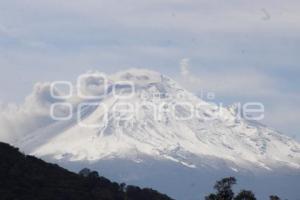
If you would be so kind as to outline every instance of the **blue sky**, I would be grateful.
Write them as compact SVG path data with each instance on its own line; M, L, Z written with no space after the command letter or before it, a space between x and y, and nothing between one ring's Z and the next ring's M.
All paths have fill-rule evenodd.
M95 69L109 73L132 67L140 67L156 70L168 75L179 81L192 91L198 93L203 90L216 92L216 100L228 104L241 101L262 101L266 107L266 116L265 123L287 134L300 138L300 109L298 104L300 100L300 57L300 2L296 0L251 0L246 1L236 0L229 1L217 0L160 0L142 1L124 0L120 1L84 0L75 1L67 0L22 0L0 1L0 101L6 103L12 102L21 103L26 95L30 93L35 82L57 80L73 80L80 74L90 69ZM184 58L189 58L189 80L184 80L181 74L180 61Z

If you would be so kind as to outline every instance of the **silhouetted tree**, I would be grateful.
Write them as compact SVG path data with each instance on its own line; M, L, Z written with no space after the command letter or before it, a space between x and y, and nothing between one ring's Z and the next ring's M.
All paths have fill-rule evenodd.
M253 192L251 191L243 190L233 199L236 200L256 200L256 198Z
M88 177L90 175L91 171L91 170L87 168L83 168L85 169L80 170L78 174L81 176L86 177Z
M126 184L125 183L121 183L120 186L120 191L124 192L126 189Z
M270 198L270 200L281 200L278 196L274 195L271 195Z
M205 200L256 200L255 194L251 191L247 190L241 190L239 194L235 196L233 190L232 191L232 186L235 185L237 181L236 180L234 177L226 177L228 178L224 178L221 180L216 182L216 183L214 186L215 191L216 189L216 193L212 193L205 197ZM274 195L270 195L270 200L281 200L278 196Z
M88 177L91 178L98 178L99 176L98 172L96 171L92 171L89 175Z
M215 194L210 194L210 195L205 197L205 200L218 200L217 195Z
M218 192L215 194L211 194L208 196L204 198L207 200L232 200L234 196L234 191L233 193L232 187L235 183L236 185L236 179L233 177L227 177L229 178L225 178L219 181L215 184L214 189Z
M232 187L235 183L236 185L236 179L233 177L227 177L229 178L225 178L217 182L214 187L217 191L218 192L217 195L219 199L228 200L232 200L234 196L234 191L233 193Z
M82 169L81 172L80 170L78 174L82 176L88 178L86 177L91 178L98 178L99 176L99 175L97 171L91 171L90 169L86 168Z

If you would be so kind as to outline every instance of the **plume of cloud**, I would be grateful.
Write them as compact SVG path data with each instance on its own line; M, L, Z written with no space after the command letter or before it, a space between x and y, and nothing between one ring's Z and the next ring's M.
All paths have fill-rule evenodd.
M195 76L191 73L190 72L190 68L189 63L190 59L188 58L184 58L180 60L180 73L181 77L180 78L180 82L188 89L194 92L198 92L200 86L201 88L202 84L202 83L200 78Z
M189 59L187 58L183 58L180 62L180 71L182 76L184 76L184 77L189 75L190 74L189 69Z
M79 90L80 94L88 97L89 96L101 96L105 94L105 92L108 82L108 78L106 74L98 72L99 71L90 71L80 76L79 77L77 81L77 89Z
M70 98L66 99L56 98L58 96L65 94L64 92L59 90L59 88L53 87L52 83L46 82L48 83L37 83L34 85L32 93L25 98L25 102L21 105L11 104L0 104L0 128L1 126L0 141L7 142L13 144L17 143L18 140L29 134L54 123L56 121L50 116L51 107L54 103L63 102L72 104L73 111L76 111L76 105L85 100L77 96L77 91L72 91L74 92ZM104 86L103 84L105 75L98 72L89 72L81 76L80 83L78 88L74 87L81 92L81 94L88 96L98 96L103 94ZM62 106L57 106L54 111L56 116L63 116L70 111ZM51 89L54 96L51 94Z
M20 105L12 104L0 104L0 125L1 129L0 140L5 142L14 143L19 139L23 137L27 134L40 128L48 125L52 123L53 121L50 116L50 108L51 104L62 100L54 99L51 95L50 91L51 83L37 83L34 87L32 93L28 96L26 98L24 103Z

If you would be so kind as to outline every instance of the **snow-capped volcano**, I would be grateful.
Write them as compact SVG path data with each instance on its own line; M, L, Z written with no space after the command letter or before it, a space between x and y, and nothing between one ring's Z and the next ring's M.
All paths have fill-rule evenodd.
M27 135L16 143L23 151L42 157L74 162L79 161L87 161L96 162L102 160L125 159L138 163L143 162L143 157L150 157L156 160L168 160L189 168L199 168L203 167L218 168L227 167L235 171L244 169L251 170L255 169L270 170L285 167L300 170L300 144L290 138L260 124L240 117L237 105L226 108L204 101L186 90L170 78L155 72L145 70L133 69L108 76L95 72L88 73L80 78L73 92L73 97L59 102L71 105L73 114L68 120L55 120ZM90 98L96 95L100 98ZM60 109L64 115L65 110ZM61 94L58 90L55 94Z

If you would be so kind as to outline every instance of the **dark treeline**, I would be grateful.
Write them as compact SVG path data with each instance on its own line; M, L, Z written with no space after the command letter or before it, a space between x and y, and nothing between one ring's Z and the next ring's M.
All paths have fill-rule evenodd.
M151 189L144 189L134 186L127 186L124 184L118 184L98 175L98 173L85 169L78 174L70 172L56 165L47 163L32 156L27 156L19 152L17 148L11 147L10 145L0 142L0 200L172 200L169 197Z
M50 164L32 156L27 156L19 152L18 149L4 143L0 143L0 200L172 200L171 198L154 190L146 188L143 189L136 186L127 186L123 183L119 184L111 181L103 177L99 176L98 172L87 169L83 169L77 174L73 173L54 164ZM216 192L205 197L205 200L257 200L252 191L244 190L235 195L232 188L236 183L236 179L232 177L221 179L213 186ZM270 200L281 200L276 196L270 196Z
M236 196L234 193L232 188L237 182L235 178L233 177L228 177L216 182L215 186L214 184L214 188L216 191L216 193L213 193L205 197L205 200L256 200L255 194L252 191L248 190L241 190ZM280 198L279 197L275 195L271 195L270 198L270 200L280 200Z

